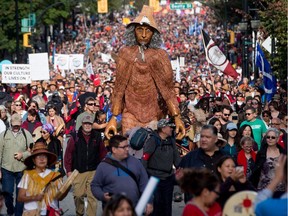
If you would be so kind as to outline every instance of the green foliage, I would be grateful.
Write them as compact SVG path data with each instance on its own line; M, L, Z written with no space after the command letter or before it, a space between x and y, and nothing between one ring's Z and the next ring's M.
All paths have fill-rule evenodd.
M287 78L287 20L287 0L263 0L261 4L268 7L263 8L260 14L261 19L261 23L263 26L267 36L275 37L277 40L275 58L271 55L268 56L268 60L272 63L273 67L273 71L280 80L283 80Z

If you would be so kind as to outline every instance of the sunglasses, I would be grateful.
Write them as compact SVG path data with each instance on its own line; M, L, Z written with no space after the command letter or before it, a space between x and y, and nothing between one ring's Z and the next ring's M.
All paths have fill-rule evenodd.
M224 114L226 113L222 114L225 116L229 116L231 114Z
M21 104L15 104L15 106L21 106Z
M87 103L88 106L97 106L97 104L95 103Z
M40 131L41 134L47 134L49 132L44 131Z
M267 115L263 115L263 117L270 117Z
M274 136L266 136L266 139L273 139L273 140L277 138Z
M258 102L252 102L253 105L258 105Z
M249 116L254 113L245 113L246 116Z

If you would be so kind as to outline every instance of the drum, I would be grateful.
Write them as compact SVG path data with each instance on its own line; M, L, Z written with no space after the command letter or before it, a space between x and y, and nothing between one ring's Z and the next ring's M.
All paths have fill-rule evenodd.
M64 199L70 190L72 186L72 184L74 180L77 176L79 174L78 170L75 169L62 186L58 192L55 197L56 200L60 200L60 201Z
M257 193L253 191L243 191L236 193L228 199L224 207L222 216L232 216L230 215L237 216L255 216L254 209L253 210L254 204L254 202L257 195Z
M37 127L34 131L33 130L32 136L34 143L40 138L41 138L41 134L42 126Z

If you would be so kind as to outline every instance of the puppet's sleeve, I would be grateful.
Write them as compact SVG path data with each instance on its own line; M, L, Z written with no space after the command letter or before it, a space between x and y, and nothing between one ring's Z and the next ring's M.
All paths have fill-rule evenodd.
M169 111L172 116L176 116L180 114L180 111L178 105L179 105L174 90L173 76L173 72L171 64L168 56L165 50L160 49L158 50L157 51L157 55L155 55L151 64L152 76L161 95L165 101L167 105Z
M127 49L125 52L125 49L121 49L118 56L117 60L116 73L116 77L115 86L113 91L111 112L112 112L115 117L121 113L122 113L123 107L123 99L126 87L128 83L130 76L131 64L129 68L129 64L127 60L125 60L125 53L127 56Z

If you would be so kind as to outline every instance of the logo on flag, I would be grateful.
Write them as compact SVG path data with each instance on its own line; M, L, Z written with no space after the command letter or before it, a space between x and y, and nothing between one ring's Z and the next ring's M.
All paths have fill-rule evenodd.
M276 83L276 79L274 75L272 73L271 67L269 63L265 57L263 52L258 43L257 42L256 59L256 66L258 67L259 71L263 73L263 79L264 89L266 97L267 102L271 101L271 100L273 96L276 92L277 90Z
M232 66L228 59L226 57L220 49L215 43L207 34L203 29L202 31L202 36L205 50L206 56L207 61L218 69L222 71L223 71L223 73L232 77L235 79L239 76L236 71Z

